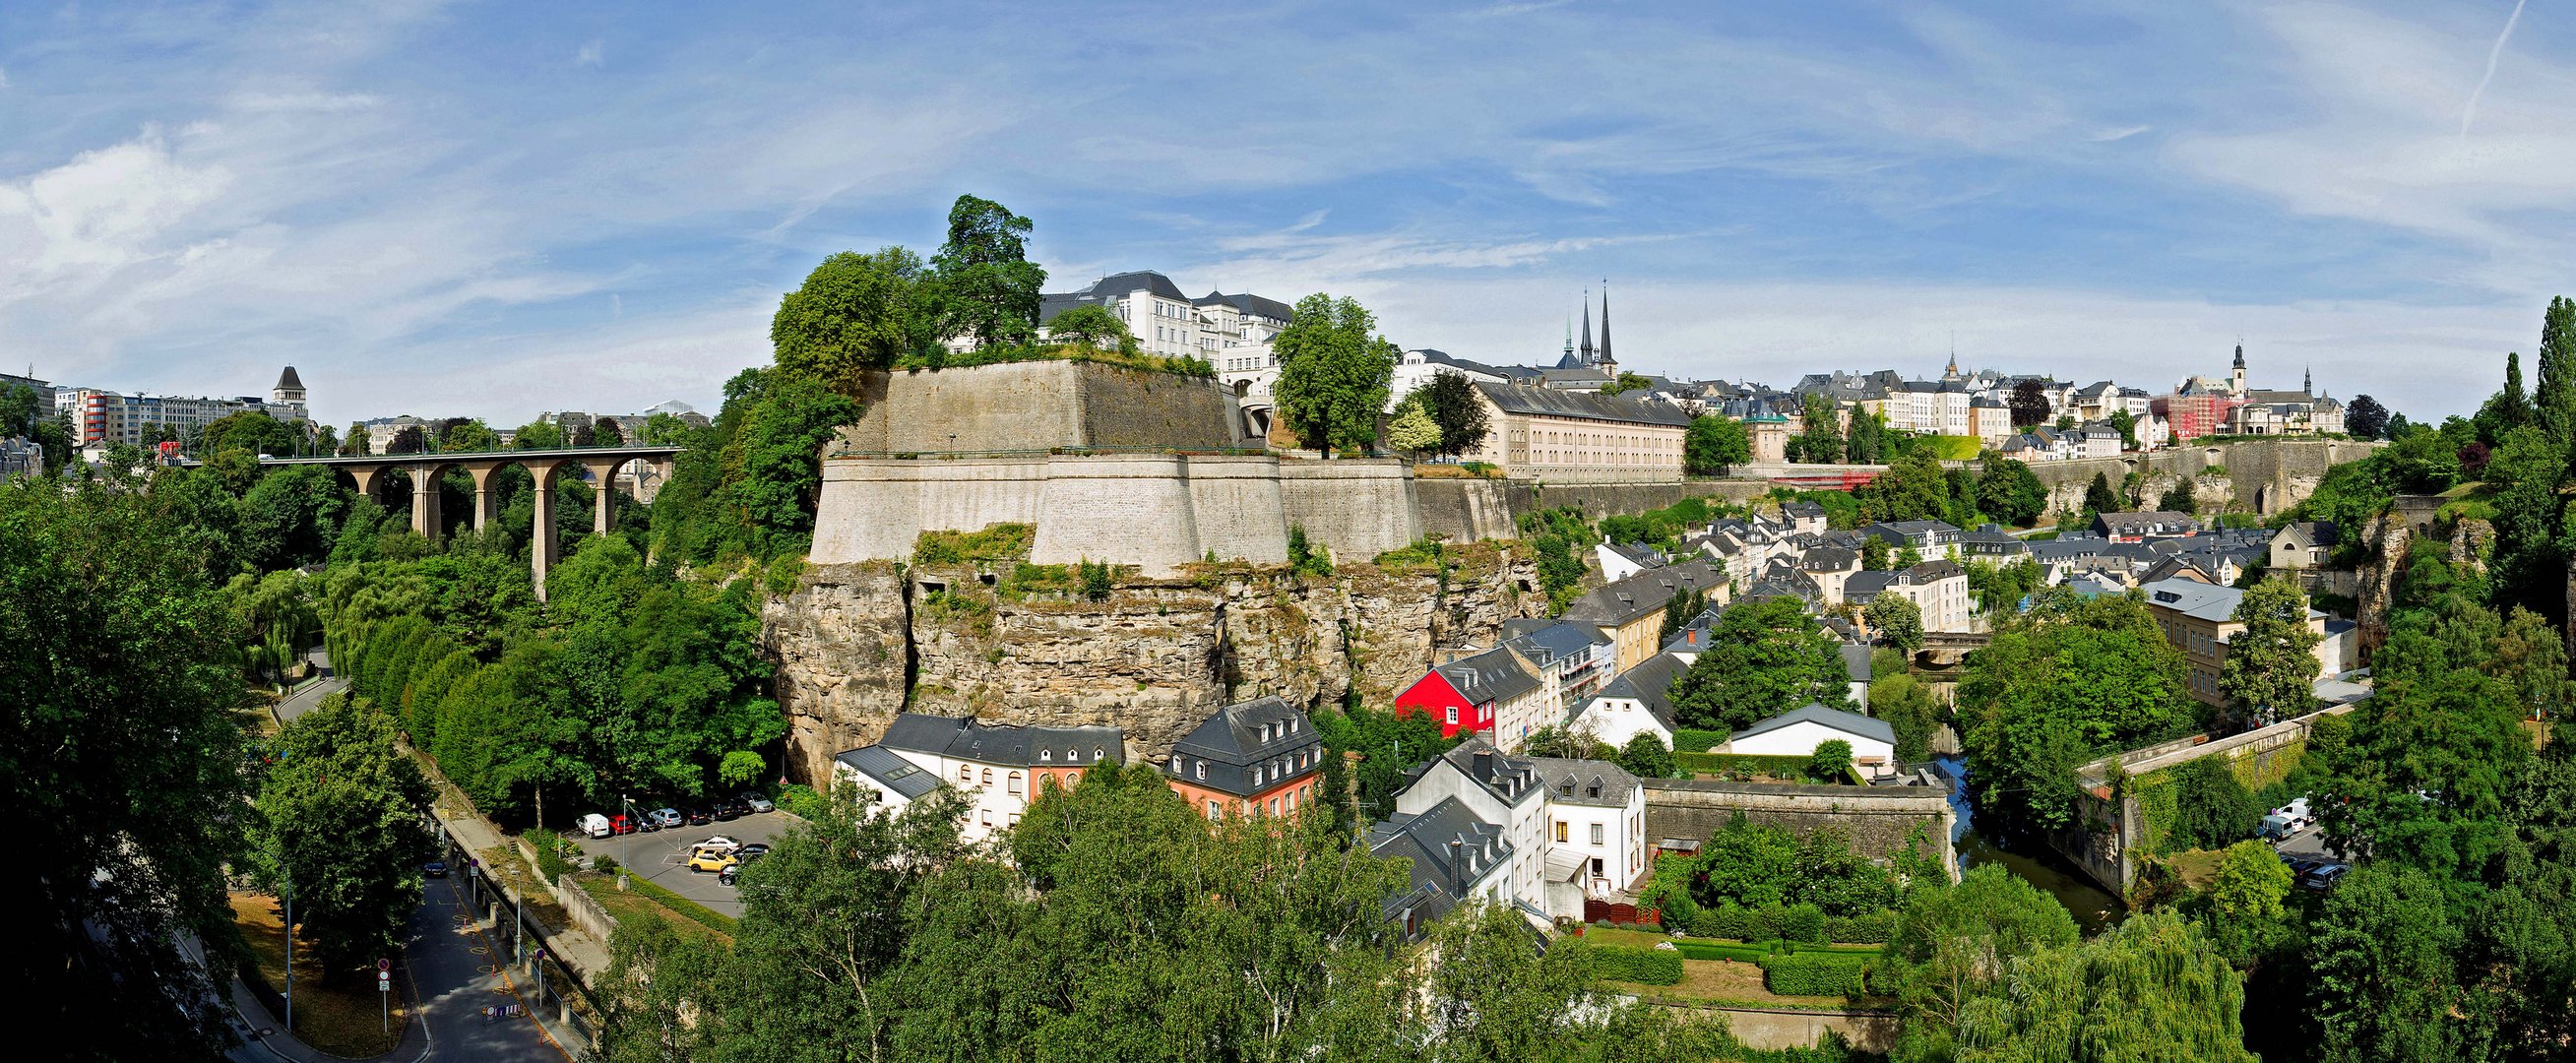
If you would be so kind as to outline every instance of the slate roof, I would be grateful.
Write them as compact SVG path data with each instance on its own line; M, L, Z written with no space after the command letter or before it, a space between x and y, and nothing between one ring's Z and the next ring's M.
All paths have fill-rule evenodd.
M2143 587L2151 604L2200 619L2221 623L2230 622L2243 594L2242 590L2184 579L2164 579L2147 584Z
M1577 625L1560 622L1547 623L1541 627L1514 636L1507 621L1505 629L1506 643L1540 665L1547 666L1559 660L1583 656L1591 653L1598 637L1594 631Z
M1893 745L1895 738L1891 726L1885 721L1842 710L1828 708L1817 702L1761 722L1732 734L1729 741L1741 740L1778 730L1803 722L1815 722L1831 728Z
M2110 535L2175 535L2198 532L2200 528L2197 518L2190 514L2168 511L2147 511L2143 512L2107 512L2096 515L2098 529Z
M1632 563L1645 568L1653 568L1662 567L1666 562L1664 555L1653 547L1641 542L1624 545L1602 543L1609 550Z
M1536 776L1527 759L1505 755L1482 738L1472 738L1443 753L1440 757L1467 778L1507 805L1515 804L1538 792Z
M1814 518L1827 516L1827 512L1821 504L1810 501L1791 501L1781 504L1781 512L1785 517L1796 518Z
M1169 278L1155 271L1130 271L1105 276L1074 292L1041 294L1039 319L1041 326L1069 309L1083 305L1102 305L1139 289L1149 290L1155 294L1176 301L1189 301Z
M1612 679L1594 694L1594 698L1617 698L1639 701L1669 732L1675 725L1675 717L1670 695L1671 688L1688 667L1679 657L1668 651L1651 657Z
M1798 568L1808 571L1848 571L1855 567L1861 559L1857 551L1833 547L1819 547L1804 551L1796 562Z
M1485 375L1507 380L1524 373L1533 372L1526 367L1499 367L1451 355L1442 351L1427 348L1408 352L1421 356L1423 363L1452 368L1465 372Z
M872 745L843 752L836 757L836 761L851 768L870 784L903 797L907 801L919 798L937 787L941 781L937 776L881 746Z
M1471 656L1436 666L1432 669L1469 701L1480 704L1502 702L1519 696L1539 686L1541 681L1524 667L1508 648L1498 647Z
M1501 826L1482 821L1465 804L1452 795L1419 814L1399 813L1370 827L1369 842L1372 857L1406 857L1411 871L1411 889L1385 899L1382 910L1388 919L1399 919L1408 908L1424 923L1440 917L1456 906L1480 878L1510 864L1513 850Z
M1293 307L1277 300L1250 294L1223 294L1212 290L1209 295L1193 301L1193 306L1206 306L1218 304L1231 305L1244 315L1273 319L1282 322L1293 322Z
M1304 713L1275 695L1223 707L1175 744L1171 765L1175 776L1244 798L1318 771L1324 754L1321 737Z
M1846 580L1843 586L1843 595L1847 601L1855 601L1873 597L1898 582L1896 573L1882 570L1870 570L1854 574Z
M1530 758L1531 765L1537 770L1549 800L1556 803L1617 808L1625 806L1639 785L1637 777L1612 762L1592 759ZM1593 796L1592 787L1597 783L1600 787L1598 796Z
M1873 678L1872 649L1866 645L1846 643L1838 647L1850 682L1870 682Z
M880 741L880 746L984 764L1025 767L1054 764L1124 763L1123 731L1115 726L1045 727L984 724L972 717L950 717L908 712L899 715Z
M1490 401L1504 413L1628 423L1640 423L1685 427L1691 422L1690 414L1677 404L1587 392L1478 382L1473 385Z
M305 387L294 367L290 365L284 368L273 390L304 390Z
M1578 598L1560 615L1567 621L1622 626L1650 613L1665 609L1676 593L1713 588L1727 582L1722 572L1707 560L1695 560L1650 570L1607 584Z

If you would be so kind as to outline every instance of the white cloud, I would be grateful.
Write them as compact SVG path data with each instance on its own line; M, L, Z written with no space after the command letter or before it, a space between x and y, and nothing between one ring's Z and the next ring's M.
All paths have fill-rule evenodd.
M604 62L604 47L602 41L592 40L578 50L574 59L575 65L594 67L602 66Z

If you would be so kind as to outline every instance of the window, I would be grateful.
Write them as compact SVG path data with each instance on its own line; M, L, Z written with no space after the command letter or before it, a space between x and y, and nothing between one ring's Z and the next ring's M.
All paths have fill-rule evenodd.
M1022 773L1018 771L1012 771L1007 774L1006 789L1009 794L1016 795L1021 795L1025 792Z
M994 781L994 771L989 767L982 770L981 775L981 783L986 786L991 785Z
M1222 812L1219 802L1214 800L1208 800L1206 811L1207 818L1214 820L1221 818Z
M1014 828L1018 825L1021 819L1021 814L1017 813L1012 813L1008 815L1007 822L1008 826ZM1596 874L1598 861L1596 859Z
M1105 758L1105 748L1096 746L1092 752L1092 759L1096 761Z
M967 786L972 784L972 771L971 766L961 765L959 769L959 781L960 786Z
M1594 823L1589 826L1589 840L1591 845L1597 846L1605 844L1605 829L1603 824Z
M1597 878L1603 877L1604 872L1602 859L1596 857L1590 860L1590 866L1591 876Z
M1207 765L1206 761L1202 760L1195 765L1195 775L1197 779L1204 780L1207 776Z
M1051 749L1040 749L1040 757L1042 762L1050 762L1054 759L1053 754Z
M1459 722L1458 717L1459 715L1457 707L1451 706L1446 709L1446 723L1453 726Z
M985 828L991 828L993 824L990 810L984 810L980 812L980 825Z
M1569 841L1570 825L1564 821L1555 821L1555 840L1559 843L1565 843Z
M1281 800L1276 797L1269 800L1269 811L1271 815L1275 816L1280 813L1281 805Z

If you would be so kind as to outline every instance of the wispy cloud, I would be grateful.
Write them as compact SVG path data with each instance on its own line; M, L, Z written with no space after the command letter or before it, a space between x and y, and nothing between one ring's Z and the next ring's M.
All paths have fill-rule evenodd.
M2459 136L2465 139L2474 120L2480 98L2493 78L2502 54L2524 9L2525 0L2517 0L2503 29L2490 48L2483 73L2475 89L2471 92L2463 109L2459 130Z
M574 57L575 64L580 66L597 67L604 64L604 47L602 41L592 40L579 48Z

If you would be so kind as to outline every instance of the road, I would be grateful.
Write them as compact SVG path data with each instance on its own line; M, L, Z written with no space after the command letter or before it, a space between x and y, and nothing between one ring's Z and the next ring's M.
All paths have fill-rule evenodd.
M739 918L743 913L737 889L719 884L717 875L691 871L683 865L691 845L711 835L722 835L743 843L770 842L796 820L785 813L772 811L706 825L596 839L578 836L574 840L588 853L610 857L631 874L650 881L725 916Z
M428 880L424 903L411 921L409 946L403 961L422 999L420 1015L430 1037L429 1060L489 1060L522 1063L567 1063L575 1055L558 1047L530 1015L486 1020L485 1008L534 1002L533 986L518 985L516 970L500 971L507 963L506 946L478 931L469 912L463 880L452 877Z
M276 704L276 714L281 723L287 723L318 706L322 698L346 688L347 680L336 675L329 676L302 689ZM327 671L329 663L327 652L316 649L310 655L317 666Z

